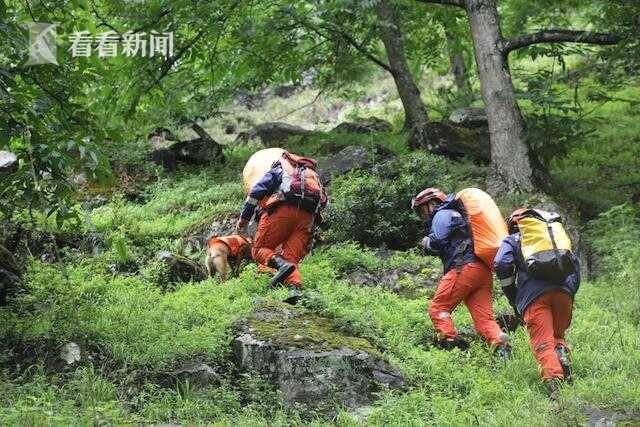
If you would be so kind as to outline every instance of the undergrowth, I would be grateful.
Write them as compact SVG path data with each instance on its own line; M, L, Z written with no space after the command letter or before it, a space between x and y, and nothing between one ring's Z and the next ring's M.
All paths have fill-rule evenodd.
M0 312L2 356L0 360L0 425L60 425L180 423L202 424L275 425L301 424L310 417L284 408L272 386L259 377L233 372L231 349L235 322L250 313L258 302L282 300L287 291L267 289L269 277L251 266L225 284L212 279L165 288L163 274L153 260L156 249L173 249L194 227L237 212L244 198L239 181L240 167L255 147L229 148L228 167L223 170L192 170L161 178L146 190L143 202L117 197L90 212L91 222L104 237L104 250L99 254L73 253L54 264L31 258L23 287ZM603 267L600 276L583 284L576 300L573 324L568 333L575 367L575 384L562 389L559 409L546 398L523 327L512 334L514 358L505 363L494 360L488 347L475 337L468 352L438 350L432 346L433 328L427 315L428 297L407 298L381 286L358 287L345 278L355 269L375 273L393 269L438 269L436 261L426 259L416 250L369 249L380 229L373 226L365 232L371 241L353 243L359 238L352 231L357 221L349 216L351 194L363 198L361 183L372 180L371 189L381 184L379 171L354 173L334 182L331 190L335 198L333 237L300 264L306 288L305 310L323 320L313 324L364 339L403 372L408 386L402 391L383 391L367 416L342 410L334 420L316 419L315 424L358 425L364 421L376 425L532 425L578 424L584 422L587 407L639 416L640 391L634 379L640 371L639 300L636 285L640 279L637 212L629 205L614 208L589 224L587 235ZM412 221L407 205L409 187L437 180L453 191L462 182L472 184L478 175L468 164L448 164L436 156L408 154L397 151L399 157L412 161L400 169L391 192L379 189L381 197L371 201L363 215L380 216L391 226L394 219ZM158 379L182 363L195 360L208 362L222 373L220 384L198 391L187 384L167 385ZM57 368L58 351L67 342L77 342L85 353L79 367ZM463 307L453 314L460 331L469 332L472 321ZM394 229L395 235L415 240L421 232L417 227ZM497 312L508 310L508 305L497 289L494 298ZM115 262L132 262L138 267L124 272L111 267ZM416 170L415 165L429 167L428 171Z

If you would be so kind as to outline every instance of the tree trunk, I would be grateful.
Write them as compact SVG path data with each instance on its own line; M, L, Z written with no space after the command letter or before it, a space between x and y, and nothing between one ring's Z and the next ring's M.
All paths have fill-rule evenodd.
M417 147L426 141L425 134L423 130L428 121L427 111L421 99L420 92L409 69L405 53L403 35L398 25L393 6L389 4L387 0L380 0L377 7L377 14L379 21L380 35L384 45L389 62L390 71L394 79L405 113L405 126L411 131L410 146Z
M508 191L520 191L525 192L533 190L532 170L527 147L523 140L523 122L517 102L506 56L502 50L503 41L501 32L496 0L467 0L466 4L474 45L476 62L481 86L481 90L487 113L491 143L491 170L488 182L489 190L493 192Z
M446 25L445 28L445 32L450 63L450 69L451 73L454 78L454 82L460 94L461 94L466 98L471 98L471 86L470 84L463 52L456 44L454 35L450 31Z

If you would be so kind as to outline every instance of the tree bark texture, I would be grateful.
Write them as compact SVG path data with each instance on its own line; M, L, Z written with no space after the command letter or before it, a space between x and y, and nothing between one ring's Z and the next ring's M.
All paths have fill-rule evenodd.
M503 52L503 41L501 32L496 0L467 0L466 5L474 44L475 56L481 87L482 96L486 107L491 143L491 170L487 186L491 192L510 191L528 192L534 189L531 166L527 147L523 139L523 120L518 106L506 56Z
M447 47L450 63L450 70L454 80L454 82L459 92L465 96L470 96L471 92L471 87L463 53L456 44L454 35L451 34L449 30L445 26L445 33L447 41Z

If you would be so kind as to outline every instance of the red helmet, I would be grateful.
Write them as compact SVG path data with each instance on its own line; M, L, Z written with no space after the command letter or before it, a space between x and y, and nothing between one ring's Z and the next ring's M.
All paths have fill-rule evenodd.
M515 233L517 230L517 225L520 220L526 216L527 208L519 208L514 210L511 214L507 219L507 223L508 229L510 233Z
M430 187L422 191L416 196L412 199L411 204L411 208L415 210L417 208L433 200L439 200L440 202L444 202L446 198L446 194L439 189Z

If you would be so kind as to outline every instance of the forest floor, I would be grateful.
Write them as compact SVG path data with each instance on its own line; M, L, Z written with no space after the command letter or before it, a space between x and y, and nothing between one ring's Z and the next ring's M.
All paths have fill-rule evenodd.
M285 99L271 96L254 109L230 104L227 114L204 123L216 140L227 144L225 166L184 167L171 174L157 172L146 160L148 153L134 144L117 154L148 178L135 183L122 179L112 189L90 188L85 191L84 223L57 229L42 220L23 259L28 266L22 289L0 311L0 425L102 425L175 423L190 425L283 425L309 423L317 425L577 425L640 424L640 291L640 228L629 205L616 207L581 228L594 256L598 274L584 279L576 299L572 325L567 338L573 349L574 385L563 387L557 404L547 398L523 327L512 333L513 358L506 362L497 360L471 329L471 318L463 306L454 312L455 323L472 340L469 351L443 351L432 346L433 328L426 311L442 266L413 249L393 250L356 244L344 233L318 245L301 265L306 295L300 306L331 331L349 334L402 371L407 385L401 390L383 390L365 413L337 407L331 417L285 408L274 386L262 377L239 372L233 364L232 343L236 322L250 314L258 304L281 301L287 291L267 289L268 277L251 265L225 284L213 279L189 282L172 281L164 264L157 259L158 251L172 251L200 263L204 253L191 243L215 222L223 228L233 224L244 198L240 174L245 161L260 146L232 144L237 133L265 121L283 121L311 130L327 132L341 121L358 116L379 115L401 128L401 110L390 79L382 79L349 95L357 101L326 100L314 103L317 91L302 89ZM597 138L551 166L567 190L563 194L586 205L593 203L593 192L604 195L596 199L619 201L605 184L591 189L592 178L601 165L607 166L609 181L616 181L621 166L638 160L621 158L628 150L607 149L637 136L637 109L619 101L602 110L598 135L615 145L604 145ZM290 143L292 151L322 157L327 147L384 145L401 160L433 169L451 185L474 185L485 170L467 163L454 163L436 156L415 156L408 151L403 133L339 134L329 132ZM177 367L196 360L214 368L220 380L202 391L169 378ZM332 198L346 200L362 184L376 185L366 170L331 185ZM59 359L60 350L72 342L81 349L81 362L68 365ZM417 179L404 169L388 182L411 187ZM494 301L497 314L510 311L496 284ZM408 248L422 236L405 235ZM235 128L231 134L223 132L228 123ZM390 216L408 216L404 209ZM500 207L506 212L511 205L505 201ZM437 109L431 118L445 117Z
M573 323L567 338L573 349L575 384L563 388L558 404L550 401L546 396L522 326L513 333L513 358L507 362L498 361L476 336L468 352L438 350L431 345L433 329L426 312L431 290L423 284L441 267L434 260L423 257L416 250L380 252L344 241L318 247L301 265L307 296L302 306L352 334L364 338L404 374L408 386L401 391L383 391L366 416L342 409L330 420L284 408L272 386L261 378L237 374L230 366L234 322L250 312L258 300L281 300L287 292L267 289L268 275L258 273L253 264L225 284L213 279L192 283L170 284L155 255L158 250L172 250L200 260L202 253L186 251L186 242L194 230L217 219L233 216L241 206L243 195L240 180L241 166L256 146L242 146L227 149L228 162L223 171L195 168L173 174L143 188L138 198L117 197L89 211L84 231L102 236L98 251L62 246L58 261L31 258L23 290L0 314L5 330L0 362L0 425L98 425L131 423L238 424L242 425L316 423L395 425L533 425L579 424L640 419L640 389L637 374L640 370L639 298L636 283L640 279L638 257L618 266L621 257L632 256L628 245L617 246L602 262L615 267L598 279L584 281L576 299ZM219 385L201 391L164 381L165 375L184 361L201 360L215 367L222 375ZM402 292L382 286L357 286L349 278L354 271L414 270L420 265L419 274L400 275ZM70 342L78 343L83 353L81 364L67 367L58 360L59 349ZM454 313L455 324L469 332L472 320L464 307ZM508 311L506 302L496 288L496 312ZM625 232L619 242L633 235L617 226L606 233ZM591 236L606 230L595 228Z

